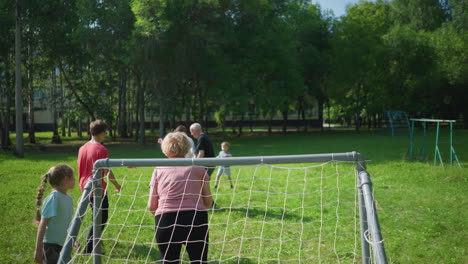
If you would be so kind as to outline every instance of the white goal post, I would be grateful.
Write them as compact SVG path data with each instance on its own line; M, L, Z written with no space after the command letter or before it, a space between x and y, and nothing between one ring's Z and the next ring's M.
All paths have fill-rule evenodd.
M92 180L90 180L84 189L63 248L60 255L59 263L69 263L71 259L72 248L77 238L85 214L89 204L89 196L94 194L93 205L93 219L92 223L93 227L93 262L96 264L102 264L101 239L101 201L103 196L102 179L102 169L125 167L148 167L171 166L195 166L210 167L219 166L262 165L308 163L351 162L355 164L357 180L356 184L358 200L359 216L360 227L361 255L362 263L373 263L371 262L386 264L387 260L383 240L381 233L375 204L370 176L366 169L364 157L359 152L347 152L345 153L311 154L307 155L264 156L250 157L234 157L226 159L209 158L197 159L188 159L184 158L170 159L102 159L95 162L93 171L94 175Z

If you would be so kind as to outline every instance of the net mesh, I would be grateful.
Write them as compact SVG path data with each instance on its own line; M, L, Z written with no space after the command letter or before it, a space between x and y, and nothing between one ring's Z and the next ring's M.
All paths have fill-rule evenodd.
M216 207L208 212L209 226L209 263L353 263L360 262L359 221L356 181L356 176L353 163L341 162L329 162L321 164L305 164L289 166L276 166L261 164L253 166L231 166L232 188L226 177L222 176L218 188L213 188L216 171L211 178L211 190ZM109 202L109 217L102 234L102 263L162 263L155 236L155 217L148 211L149 185L154 168L111 168L122 187L121 193L115 193L111 185L107 191ZM92 210L87 210L83 218L83 224L78 236L79 243L84 246L89 231L87 227L91 226ZM74 250L71 263L92 263L92 255L86 255ZM182 249L180 257L182 263L190 263L186 251Z

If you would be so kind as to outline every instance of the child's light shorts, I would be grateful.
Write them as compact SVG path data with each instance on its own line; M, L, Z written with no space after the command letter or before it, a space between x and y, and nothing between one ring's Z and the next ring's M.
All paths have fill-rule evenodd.
M222 175L224 173L229 177L231 176L231 172L230 167L220 166L218 170L217 175L218 176Z

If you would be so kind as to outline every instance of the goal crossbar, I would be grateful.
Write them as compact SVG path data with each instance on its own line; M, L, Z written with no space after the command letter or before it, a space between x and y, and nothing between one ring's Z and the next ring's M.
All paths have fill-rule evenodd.
M311 163L320 162L338 161L355 162L365 162L361 154L357 152L347 152L345 153L313 154L303 155L262 156L244 157L230 157L229 159L207 158L200 159L194 158L190 159L184 158L158 159L102 159L97 161L94 165L95 169L115 167L137 167L160 166L196 166L211 167L215 166L244 165L271 164Z
M175 158L173 159L100 159L94 163L93 178L87 184L84 189L74 217L71 223L67 237L59 258L59 264L68 263L71 259L71 254L74 243L76 240L86 211L89 204L89 196L94 194L93 205L93 260L94 264L102 264L101 239L101 201L103 196L102 179L102 169L122 167L145 167L168 166L200 166L207 167L235 165L283 164L302 163L335 162L335 161L346 162L352 162L356 163L358 196L360 221L360 230L362 258L362 263L367 264L373 262L380 264L386 264L387 260L374 200L370 176L366 169L364 157L358 152L346 152L342 153L313 154L303 155L264 156L248 157L235 157L227 159L208 158L198 159Z

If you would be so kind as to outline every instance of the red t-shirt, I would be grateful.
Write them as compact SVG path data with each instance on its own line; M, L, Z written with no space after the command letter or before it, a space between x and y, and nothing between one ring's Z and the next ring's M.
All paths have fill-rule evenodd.
M108 158L108 151L103 145L99 143L88 142L82 146L79 150L77 164L78 162L79 184L82 192L88 182L93 176L93 167L96 160ZM106 171L103 171L103 177L102 186L105 191L107 185L104 178Z

